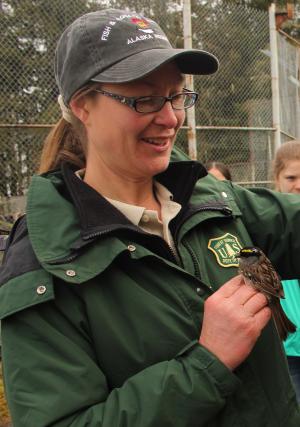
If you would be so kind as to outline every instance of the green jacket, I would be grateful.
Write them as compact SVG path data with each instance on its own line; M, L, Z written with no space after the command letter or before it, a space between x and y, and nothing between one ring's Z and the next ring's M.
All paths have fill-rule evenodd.
M182 210L170 224L180 259L179 263L163 239L146 233L129 222L122 214L82 181L66 165L60 171L34 177L28 195L27 217L18 221L11 235L0 278L0 313L2 320L3 359L7 398L15 427L243 427L300 427L300 413L288 374L283 350L272 322L267 325L249 357L232 373L217 358L198 343L205 299L221 285L237 273L235 254L241 246L254 244L265 250L283 277L297 277L300 273L300 221L299 198L263 190L249 191L228 182L221 182L208 175L200 164L188 161L171 163L167 171L156 178L174 194L174 200L182 204Z

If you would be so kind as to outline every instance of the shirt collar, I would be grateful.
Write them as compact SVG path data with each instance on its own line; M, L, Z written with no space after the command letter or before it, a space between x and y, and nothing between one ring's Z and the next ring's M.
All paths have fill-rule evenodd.
M88 234L96 228L116 228L133 225L131 221L100 194L74 174L74 167L67 163L64 163L61 168L63 177L69 193L78 213L83 235ZM180 161L171 163L166 171L156 176L155 179L167 189L173 196L174 201L183 206L187 204L191 196L195 184L198 179L207 175L206 169L200 163L192 161Z

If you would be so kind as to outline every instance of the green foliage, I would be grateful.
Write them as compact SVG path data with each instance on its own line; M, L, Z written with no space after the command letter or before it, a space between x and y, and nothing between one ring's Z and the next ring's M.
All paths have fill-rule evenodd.
M88 6L86 0L69 0L62 2L43 0L8 0L1 3L0 28L2 43L2 54L0 58L1 73L0 86L0 123L17 124L54 123L58 120L57 95L58 95L54 78L53 67L54 52L58 36L77 16L91 10L92 4ZM28 186L30 177L36 170L42 141L47 133L47 129L43 131L34 127L30 129L18 128L0 130L0 159L2 167L0 174L0 195L18 196L23 194Z
M199 104L196 110L196 123L207 126L231 126L236 127L271 126L271 95L270 62L269 57L262 52L269 50L268 15L263 11L238 6L232 2L205 2L197 8L195 1L192 26L194 30L195 46L213 52L218 58L220 62L220 68L216 76L195 78L195 86L200 94ZM226 163L243 163L249 161L252 155L250 143L245 132L236 133L225 131L218 132L210 131L209 136L207 132L200 132L199 143L199 158L204 161L211 160L221 160ZM268 100L269 111L262 117L262 112L265 108L266 100Z
M53 70L53 60L57 39L64 29L79 16L90 11L104 8L107 3L96 0L69 0L61 1L35 0L9 0L0 3L1 10L0 19L0 36L3 41L0 62L1 69L0 90L0 122L10 124L53 124L59 119L59 110L57 104L58 91L55 82ZM48 132L47 128L43 130L33 127L28 129L20 128L1 128L0 133L0 160L2 167L0 173L0 196L19 196L24 194L29 183L30 177L37 169L42 142ZM164 28L174 45L183 46L181 12L174 12L169 15ZM139 1L139 10L149 16L163 17L166 12L166 3L159 0ZM129 0L123 1L111 1L111 7L135 10L137 2ZM168 2L171 6L177 2Z
M277 6L286 6L286 0L276 0L278 1L270 0L221 0L222 3L226 3L234 5L239 5L264 10L268 10L268 9L271 4L272 3L276 3Z
M224 4L239 5L245 6L253 8L267 11L269 7L272 3L275 3L277 11L285 11L287 6L287 0L229 0L216 0L219 2ZM288 34L294 38L300 41L300 20L295 18L296 19L287 21L283 24L282 29ZM298 5L299 1L293 1L294 5Z
M2 43L0 91L0 123L13 124L54 124L60 116L57 100L58 93L53 72L53 59L57 40L64 28L80 15L93 10L111 7L138 11L158 21L175 47L183 47L182 1L140 0L112 0L108 2L104 0L8 0L0 2L0 32ZM220 59L220 70L215 78L199 77L195 79L195 87L201 93L196 113L196 122L202 125L250 126L257 120L253 112L254 107L270 99L270 69L269 58L261 52L268 49L269 39L268 32L261 30L270 1L256 0L192 0L193 22L193 46L211 51ZM16 196L23 195L27 188L32 174L36 171L42 143L49 129L31 128L0 128L0 160L2 167L0 171L0 196ZM228 134L223 134L222 153L232 150ZM242 143L239 152L241 158L246 158L247 144ZM267 107L264 121L261 125L268 125L269 116ZM254 52L252 46L259 46L261 51ZM297 32L294 25L289 31ZM286 1L277 1L278 6ZM240 19L236 19L238 8ZM249 99L252 103L249 111Z

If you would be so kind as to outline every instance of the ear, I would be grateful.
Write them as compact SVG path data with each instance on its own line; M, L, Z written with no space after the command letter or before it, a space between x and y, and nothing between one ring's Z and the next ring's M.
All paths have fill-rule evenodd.
M84 124L87 124L90 116L90 103L87 97L83 95L77 98L72 99L69 104L73 114Z

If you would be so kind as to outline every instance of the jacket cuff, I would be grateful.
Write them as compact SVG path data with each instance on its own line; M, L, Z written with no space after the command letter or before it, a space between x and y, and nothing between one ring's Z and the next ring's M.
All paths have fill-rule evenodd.
M185 359L188 357L189 362L193 365L196 370L206 371L218 388L222 396L226 397L234 393L241 384L241 382L235 374L228 368L212 353L204 347L195 339L186 346L176 355L175 359Z

